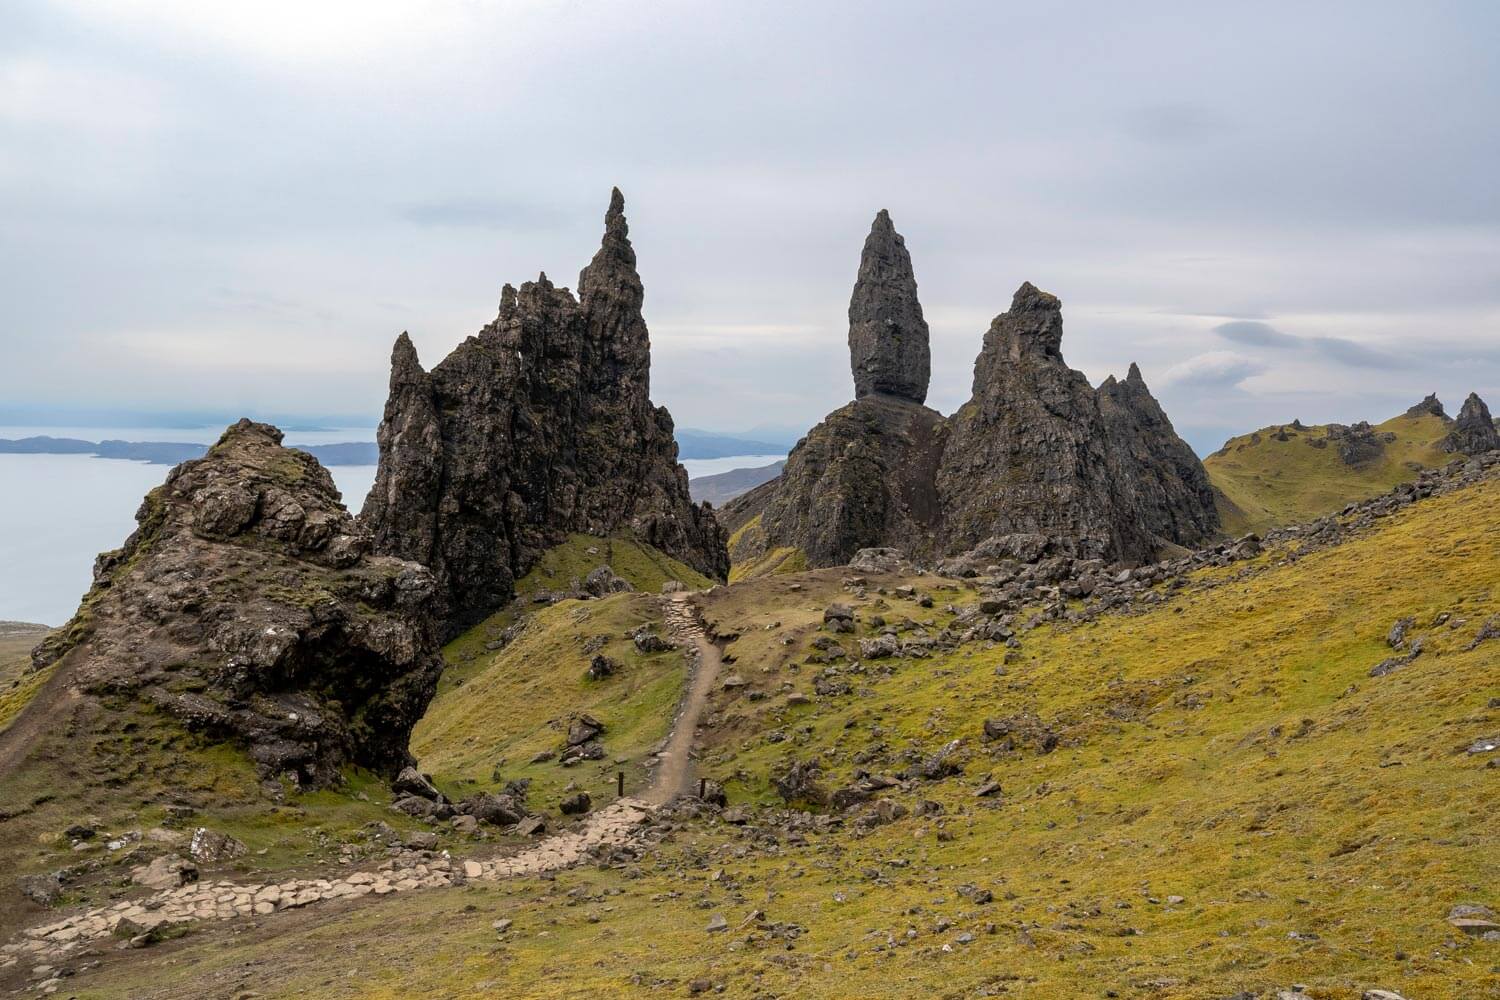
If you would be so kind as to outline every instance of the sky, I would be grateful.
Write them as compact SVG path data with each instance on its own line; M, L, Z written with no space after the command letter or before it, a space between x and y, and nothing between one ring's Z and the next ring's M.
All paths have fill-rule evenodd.
M876 210L887 207L911 251L934 348L930 405L949 413L966 399L983 331L1026 279L1063 299L1065 358L1096 383L1136 361L1182 434L1203 451L1234 433L1276 422L1383 419L1436 390L1453 413L1470 390L1500 405L1500 4L1491 3L1184 3L594 2L5 0L0 20L0 403L10 413L68 408L379 416L393 338L408 329L428 367L494 316L502 287L546 273L570 287L596 247L611 185L622 188L643 278L653 347L652 393L684 427L801 431L851 397L845 316L861 244Z

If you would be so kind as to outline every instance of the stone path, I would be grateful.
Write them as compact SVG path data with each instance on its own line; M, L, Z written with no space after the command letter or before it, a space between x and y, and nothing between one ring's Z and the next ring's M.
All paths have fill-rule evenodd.
M220 880L197 882L106 907L71 914L60 920L27 929L17 940L0 947L0 970L25 962L45 967L102 938L116 937L145 945L152 934L161 935L174 925L191 921L228 920L307 906L319 902L518 877L567 868L590 857L594 850L629 845L638 839L638 827L653 811L652 805L638 798L621 798L588 817L578 829L559 833L516 855L484 861L451 859L446 852L404 851L372 871L359 871L331 878L295 879L277 883L247 884Z
M686 594L678 594L664 604L665 625L682 646L692 665L691 680L654 773L652 785L642 798L622 798L590 815L577 829L559 833L516 855L488 860L455 860L445 852L404 850L371 871L359 871L328 878L309 878L257 884L219 880L195 882L105 907L73 913L55 921L30 928L0 948L0 971L30 962L42 993L55 992L61 978L47 978L56 963L100 940L114 938L139 946L169 935L174 926L191 922L234 920L332 901L528 876L563 869L586 860L597 850L630 845L640 841L640 826L658 806L690 788L692 777L691 750L699 720L720 668L719 650L706 636L701 620Z
M681 646L690 663L690 676L687 690L678 708L672 729L654 772L651 786L644 798L660 806L678 794L691 794L693 773L691 752L697 729L709 695L718 678L721 664L720 651L708 638L696 608L685 593L677 593L663 605L663 619L668 630Z

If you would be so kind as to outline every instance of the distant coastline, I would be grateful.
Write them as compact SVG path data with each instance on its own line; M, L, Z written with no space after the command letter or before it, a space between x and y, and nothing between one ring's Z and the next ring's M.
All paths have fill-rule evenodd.
M172 465L203 456L209 446L203 443L154 441L132 442L117 440L92 441L42 435L16 439L0 439L0 454L70 454L144 462L149 464ZM315 456L325 466L356 466L375 465L378 460L378 448L374 442L341 442L326 444L291 446Z

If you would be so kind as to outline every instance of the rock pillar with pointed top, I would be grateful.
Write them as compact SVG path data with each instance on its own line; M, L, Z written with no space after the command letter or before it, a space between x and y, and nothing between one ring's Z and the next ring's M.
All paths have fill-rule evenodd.
M912 264L902 236L894 228L888 212L883 209L877 214L863 249L857 280L850 300L848 340L857 399L872 395L887 395L919 403L925 402L930 378L930 350L929 331L920 306Z
M643 288L625 221L623 196L613 190L601 246L579 278L579 298L540 275L536 281L504 289L497 318L424 375L407 340L397 341L390 396L379 439L381 453L376 485L362 514L380 549L430 564L439 582L444 636L451 637L512 599L516 581L549 549L575 532L607 536L623 530L712 577L725 579L729 565L724 536L712 512L691 502L685 470L678 464L671 416L649 400L650 336L642 314Z
M1464 403L1450 433L1443 442L1443 450L1468 455L1474 455L1500 448L1500 434L1488 408L1478 394L1471 392Z

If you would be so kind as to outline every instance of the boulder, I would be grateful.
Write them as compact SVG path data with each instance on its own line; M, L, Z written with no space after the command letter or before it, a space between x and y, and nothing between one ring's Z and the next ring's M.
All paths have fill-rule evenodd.
M189 854L197 861L210 863L236 859L248 853L246 845L230 835L203 827L199 827L192 836L189 847Z
M562 800L559 805L560 811L565 815L579 815L589 812L592 806L591 798L586 791L580 791Z
M199 870L195 864L176 855L165 855L155 859L146 865L133 868L130 876L134 883L158 890L174 889L198 880Z

